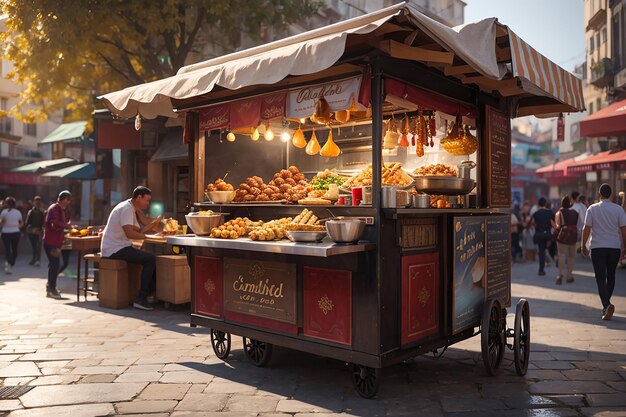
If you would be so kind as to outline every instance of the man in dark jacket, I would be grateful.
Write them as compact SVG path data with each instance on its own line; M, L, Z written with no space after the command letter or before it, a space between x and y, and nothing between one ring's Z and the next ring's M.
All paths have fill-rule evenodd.
M69 210L69 206L71 202L71 193L66 190L60 193L56 202L51 205L47 211L44 226L44 235L43 240L45 252L49 260L48 277L46 292L47 297L58 299L62 298L60 293L56 287L56 283L59 269L59 260L66 230L71 230L71 222Z
M40 196L35 196L33 202L33 206L27 214L26 221L27 234L33 250L33 255L29 265L39 266L41 252L43 228L45 217L45 212L43 209L43 204Z

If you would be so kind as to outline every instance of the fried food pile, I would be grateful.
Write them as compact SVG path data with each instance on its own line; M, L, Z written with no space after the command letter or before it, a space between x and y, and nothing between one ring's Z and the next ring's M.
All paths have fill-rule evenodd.
M319 224L319 219L312 211L305 208L300 214L295 217L292 221L285 225L285 230L292 231L321 231L325 230L325 227Z
M383 164L382 170L382 185L391 185L406 186L412 183L413 179L402 169L402 164L400 163L387 162ZM343 183L343 187L347 188L368 185L372 185L372 168L371 164L367 168L356 175L350 178Z
M306 197L309 190L309 186L304 175L295 166L291 166L287 169L284 169L274 175L273 179L266 185L261 177L255 176L247 178L245 183L240 184L236 192L234 202L259 201L274 201L285 200L289 202L297 202L298 200Z
M233 191L234 189L233 185L230 184L225 182L222 178L218 178L212 183L207 185L205 191Z
M457 176L457 172L455 168L449 166L444 164L433 164L425 166L416 169L413 173L420 176Z

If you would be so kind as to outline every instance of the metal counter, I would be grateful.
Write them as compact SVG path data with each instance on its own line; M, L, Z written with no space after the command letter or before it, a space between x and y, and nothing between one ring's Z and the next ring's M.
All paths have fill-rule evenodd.
M254 241L248 238L230 239L219 239L201 236L191 235L176 235L174 236L167 236L167 243L171 245L214 248L217 249L230 249L260 252L291 255L324 257L369 251L375 249L375 244L367 242L361 242L354 244L341 244L333 242L327 237L318 243L298 243L285 240L275 241Z

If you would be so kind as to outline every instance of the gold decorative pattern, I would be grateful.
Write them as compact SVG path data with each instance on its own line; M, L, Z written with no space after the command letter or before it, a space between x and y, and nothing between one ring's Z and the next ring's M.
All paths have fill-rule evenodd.
M249 274L252 278L257 279L261 279L265 274L265 268L261 265L257 263L252 264L249 269Z
M209 296L215 291L215 285L212 279L207 279L204 284L204 287Z
M331 299L328 298L326 294L318 301L318 304L319 308L323 311L324 315L327 315L329 311L333 310L334 304Z
M430 291L425 287L423 287L418 295L418 300L423 307L425 307L427 303L431 296Z

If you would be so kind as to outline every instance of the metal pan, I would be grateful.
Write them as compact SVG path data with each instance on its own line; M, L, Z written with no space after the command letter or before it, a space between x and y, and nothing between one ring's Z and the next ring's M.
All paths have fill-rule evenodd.
M473 179L469 179L447 176L420 176L415 178L415 188L419 191L430 194L455 195L466 194L473 190L476 185L475 181Z

